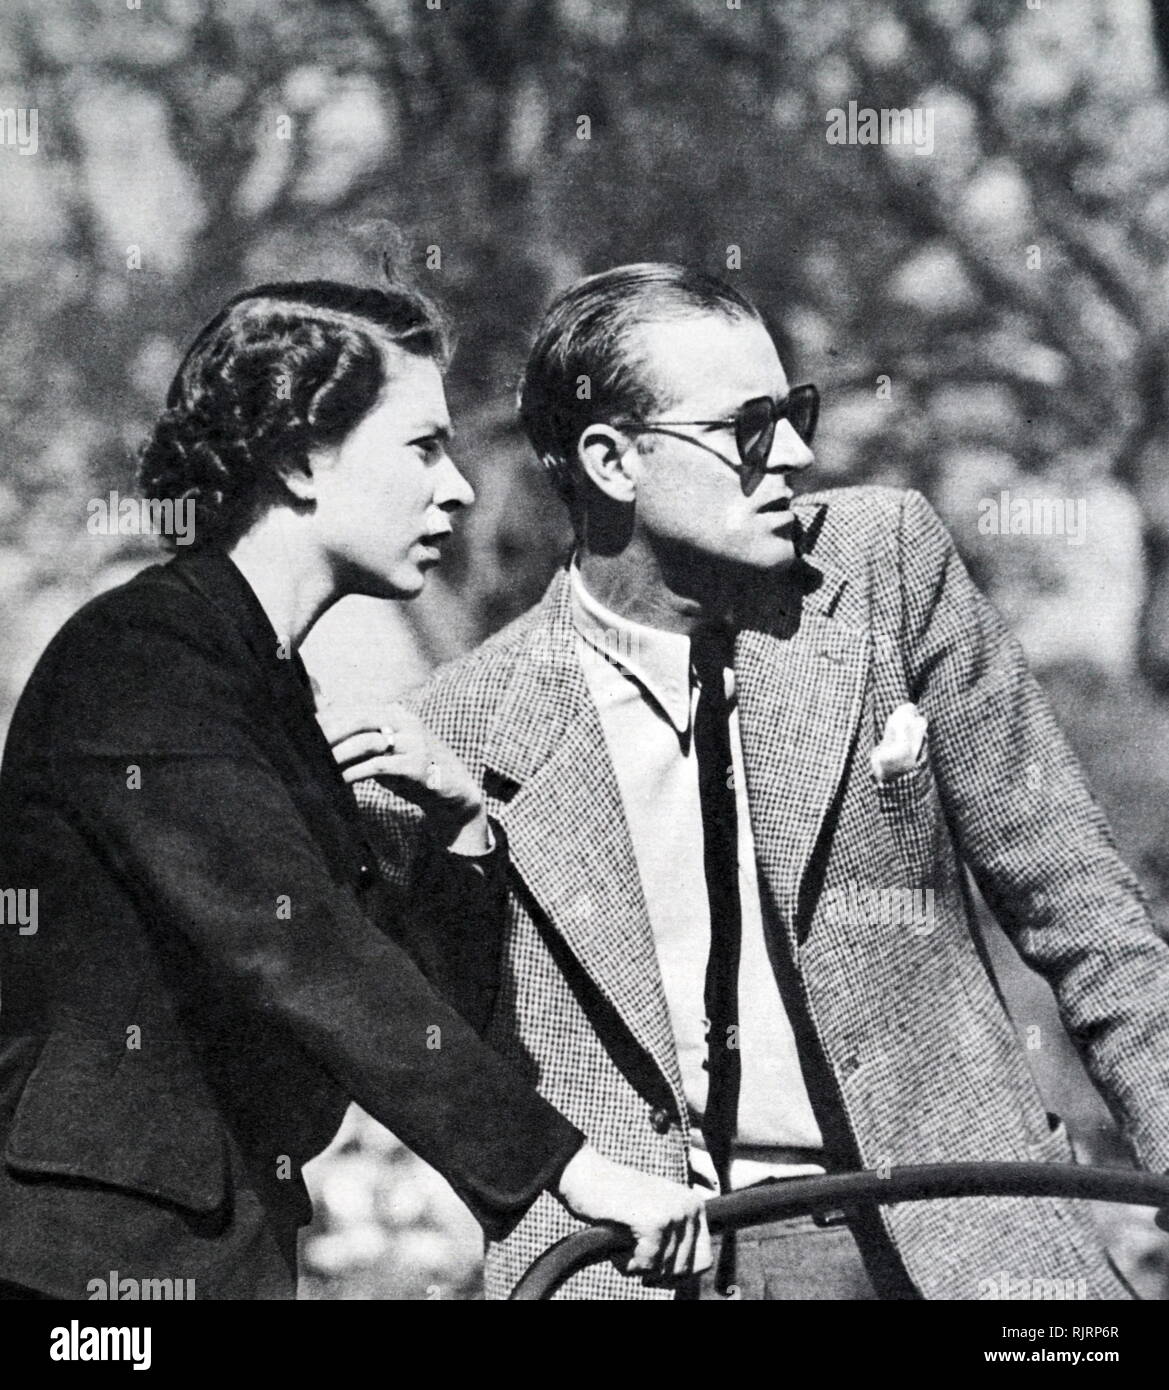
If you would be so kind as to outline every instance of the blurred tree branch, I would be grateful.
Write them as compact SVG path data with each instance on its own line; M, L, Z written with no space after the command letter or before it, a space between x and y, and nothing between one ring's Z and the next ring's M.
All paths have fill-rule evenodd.
M926 427L940 395L1005 401L1006 421L971 414L961 438L1012 438L1020 466L1039 476L1058 470L1066 450L1099 450L1115 459L1115 476L1139 498L1154 540L1169 521L1155 462L1164 436L1166 243L1152 199L1169 186L1169 157L1159 150L1117 152L1102 134L1145 110L1150 99L1071 47L1051 51L1065 85L1040 102L1011 68L1041 17L1008 0L971 0L962 15L923 0L877 0L864 11L810 0L753 0L735 12L702 0L477 0L433 10L381 0L290 0L278 7L219 0L131 15L85 0L50 10L19 0L5 20L22 80L53 115L49 160L65 229L43 256L60 274L38 298L7 285L3 294L33 338L56 397L38 401L32 382L20 389L28 448L75 404L97 423L88 463L97 478L124 470L126 416L146 422L158 399L133 370L144 344L172 346L262 264L266 273L354 272L357 227L395 222L418 276L450 302L463 329L453 382L461 409L483 417L508 398L532 326L549 294L580 272L622 259L687 258L737 279L771 310L784 351L801 351L832 388L850 391L892 372L924 427L877 405L833 471L862 480L876 470L934 490L946 481L946 437ZM78 128L83 91L136 92L157 106L192 224L176 270L127 276L103 218L90 161L107 133ZM923 99L958 102L970 118L960 180L953 165L886 148L844 149L825 141L825 110L847 101L900 109ZM511 552L504 566L498 505L522 456L509 451L504 474L487 467L501 443L468 462L484 497L461 572L480 628L502 611L477 593L517 590ZM353 166L333 178L323 124L348 90L360 90L385 130L352 130ZM986 224L964 206L970 185L1003 169L1026 190L1026 213ZM1106 0L1086 0L1101 45L1111 32ZM962 290L940 283L938 248L953 262ZM271 120L289 115L288 142L275 149ZM421 266L419 243L441 250L441 266ZM1030 243L1043 250L1042 275L1025 267ZM1152 8L1163 43L1165 4Z

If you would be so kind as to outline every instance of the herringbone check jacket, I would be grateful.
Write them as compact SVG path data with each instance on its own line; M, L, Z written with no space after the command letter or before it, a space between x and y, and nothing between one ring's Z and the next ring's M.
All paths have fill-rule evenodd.
M964 892L963 861L1022 957L1054 987L1062 1019L1143 1167L1169 1171L1169 954L1017 644L970 580L943 525L919 493L856 487L797 499L803 565L761 598L759 614L739 631L734 660L751 812L778 980L798 1035L814 1101L834 1161L871 1167L953 1161L1072 1161L1063 1125L1052 1127L988 968ZM419 713L481 776L490 809L506 827L513 856L505 964L491 1037L608 1156L678 1180L686 1180L687 1110L644 898L613 768L576 656L566 574L558 574L541 603L466 658L440 671L415 702ZM979 1198L885 1206L880 1217L912 1281L927 1299L977 1299L986 1279L1084 1279L1089 1298L1124 1298L1083 1209L1074 1202ZM487 1295L503 1297L531 1259L577 1225L549 1195L542 1196L508 1239L487 1249ZM874 781L868 759L892 708L912 699L928 718L927 759L887 784ZM414 842L411 813L375 783L363 782L358 793L387 875L409 879ZM574 1277L564 1297L669 1297L603 1265ZM924 928L870 906L932 888L933 910Z

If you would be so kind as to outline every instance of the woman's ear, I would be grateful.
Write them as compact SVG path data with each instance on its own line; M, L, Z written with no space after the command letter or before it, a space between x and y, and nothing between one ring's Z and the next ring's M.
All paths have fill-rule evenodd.
M319 473L330 466L330 454L334 452L326 449L313 449L308 452L303 466L289 465L279 465L276 470L278 476L283 486L298 502L315 502L317 498Z
M577 443L577 459L580 467L598 489L613 501L630 505L635 501L638 475L639 454L632 438L621 430L606 424L597 423L586 426Z

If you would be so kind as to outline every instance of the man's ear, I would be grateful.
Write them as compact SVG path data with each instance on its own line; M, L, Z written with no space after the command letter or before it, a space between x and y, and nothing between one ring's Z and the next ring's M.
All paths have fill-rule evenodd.
M599 423L586 426L577 443L577 456L580 467L596 486L613 501L631 505L636 497L639 457L634 441L628 434L610 425Z

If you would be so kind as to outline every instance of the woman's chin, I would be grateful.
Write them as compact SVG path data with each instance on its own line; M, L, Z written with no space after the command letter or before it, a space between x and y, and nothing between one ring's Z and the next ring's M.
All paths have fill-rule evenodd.
M352 576L350 581L345 587L345 593L384 600L408 601L420 595L426 585L429 566L408 563L395 567L392 572L367 571Z
M380 596L398 601L409 601L419 596L426 587L427 579L426 573L421 570L415 570L409 574L396 574L386 587L386 591Z

